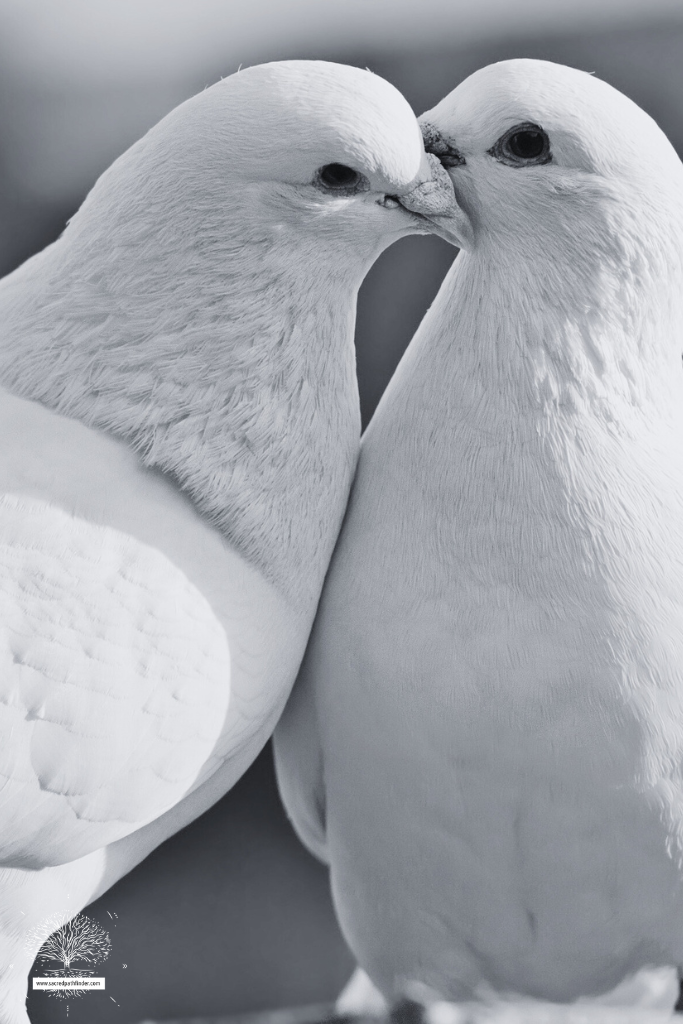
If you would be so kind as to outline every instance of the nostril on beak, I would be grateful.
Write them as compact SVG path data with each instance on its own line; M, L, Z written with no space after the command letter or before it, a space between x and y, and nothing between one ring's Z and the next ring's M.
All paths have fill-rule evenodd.
M420 126L423 136L425 151L438 157L443 166L447 168L461 166L466 163L465 159L455 146L449 143L435 126L428 122L420 122Z

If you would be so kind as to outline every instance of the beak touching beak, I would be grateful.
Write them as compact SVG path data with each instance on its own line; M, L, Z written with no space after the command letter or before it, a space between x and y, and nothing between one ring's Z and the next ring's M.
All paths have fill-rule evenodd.
M423 126L426 151L423 156L419 172L407 191L394 197L407 210L418 215L427 221L430 230L459 248L470 248L473 242L472 226L467 215L458 204L451 177L446 167L454 165L433 144L434 140L428 131L434 132L431 126Z
M398 201L407 210L428 218L435 216L451 216L455 213L457 206L452 183L447 172L437 157L431 154L424 153L418 174L405 192L397 196Z

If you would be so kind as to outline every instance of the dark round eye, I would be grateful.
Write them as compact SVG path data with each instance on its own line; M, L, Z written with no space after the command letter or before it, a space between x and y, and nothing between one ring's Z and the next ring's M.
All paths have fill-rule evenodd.
M545 138L543 132L526 130L526 131L517 132L509 138L507 145L511 153L517 158L526 160L530 159L534 159L542 155L545 147Z
M326 188L336 190L343 190L352 189L358 186L362 180L362 176L359 172L348 166L338 163L332 163L319 168L318 175L319 180Z
M504 134L488 152L501 162L514 166L536 165L548 163L552 159L549 139L544 130L537 125L528 123L515 126Z

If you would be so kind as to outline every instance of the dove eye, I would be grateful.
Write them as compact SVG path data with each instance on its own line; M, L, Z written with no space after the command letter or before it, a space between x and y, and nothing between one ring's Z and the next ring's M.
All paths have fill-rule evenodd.
M325 190L344 193L352 193L358 191L366 185L366 180L362 174L349 166L338 163L331 163L320 168L317 173L317 181Z
M525 123L514 127L504 134L488 152L499 161L508 165L518 167L545 164L552 160L549 138L543 129L537 125L530 123Z

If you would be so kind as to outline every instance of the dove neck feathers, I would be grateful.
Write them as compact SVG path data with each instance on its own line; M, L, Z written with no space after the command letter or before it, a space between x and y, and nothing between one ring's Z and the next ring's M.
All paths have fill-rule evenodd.
M424 517L434 515L439 521L434 531L447 537L444 552L454 547L449 524L457 520L459 534L465 537L463 501L477 522L500 507L539 507L555 499L544 492L557 467L563 480L588 469L605 484L640 451L654 444L670 452L664 461L676 467L683 428L681 332L683 309L682 231L672 230L650 245L622 233L614 245L598 224L594 259L580 230L569 252L553 254L535 238L528 240L534 251L502 254L499 245L482 241L480 250L460 253L401 362L365 434L359 473L379 474L413 496L405 503L401 537L390 538L396 549ZM611 252L611 261L598 258L602 251Z
M360 429L353 334L359 260L341 250L337 259L327 238L324 249L311 234L293 245L291 225L260 220L250 233L239 220L251 212L225 203L208 218L189 201L169 212L154 208L143 217L128 209L100 221L101 231L87 214L93 192L60 239L17 270L0 284L5 336L0 357L0 378L11 391L130 442L145 465L173 476L208 520L298 608L307 612L314 607L336 537L356 461Z
M683 207L654 198L651 209L638 209L636 201L603 188L597 203L588 204L577 185L558 217L534 220L527 234L518 233L513 250L508 239L492 234L483 237L478 250L460 255L419 332L417 348L429 345L441 390L453 386L449 400L454 416L462 415L488 428L510 414L518 420L548 416L568 420L584 414L618 430L627 429L631 416L661 415L666 407L680 407L683 306Z
M555 602L562 586L576 598L577 566L591 565L600 555L608 518L615 550L629 550L632 521L640 516L634 535L641 536L643 521L680 521L680 505L661 511L660 478L665 466L667 479L682 481L679 455L683 421L680 326L683 322L683 276L674 233L663 245L644 250L624 238L611 267L581 257L581 238L565 262L552 263L546 250L532 261L522 252L516 260L488 250L460 253L394 375L365 434L351 509L365 492L372 496L359 511L377 548L372 557L390 560L400 550L402 577L414 601L441 600L455 581L470 580L472 594L491 595L480 584L520 588L525 577ZM656 555L676 565L675 558L658 550ZM589 607L584 592L575 606ZM416 528L425 541L415 544ZM663 528L657 537L674 535Z

